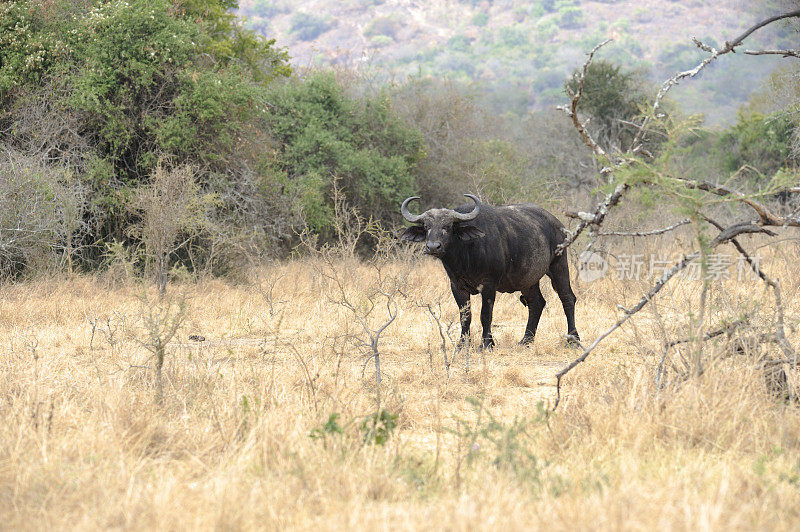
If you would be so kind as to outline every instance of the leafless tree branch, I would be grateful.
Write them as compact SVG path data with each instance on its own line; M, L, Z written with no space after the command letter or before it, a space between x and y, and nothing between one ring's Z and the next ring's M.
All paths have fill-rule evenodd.
M570 246L585 229L590 226L599 226L603 221L611 208L618 204L625 192L630 187L625 182L616 187L612 193L606 196L605 200L599 204L593 213L578 213L577 217L581 220L578 226L574 231L566 232L566 237L564 241L556 247L555 253L558 257Z
M800 58L800 50L779 50L745 50L744 54L757 56L760 55L780 55L786 58L791 57L795 57Z
M685 219L664 228L649 231L639 232L609 232L597 233L597 237L613 236L642 237L653 236L663 234L685 225L691 223L691 219Z
M704 342L725 334L729 336L737 329L750 321L750 315L746 315L732 322L724 324L723 326L716 330L708 332L702 337L701 341ZM682 338L682 339L670 341L665 346L657 369L656 384L656 395L661 388L661 382L664 364L670 348L682 344L692 342L692 338Z
M733 50L736 46L741 44L749 35L761 28L782 19L800 17L800 9L789 12L773 16L763 20L749 28L732 41L725 43L725 47L723 47L723 54Z
M751 197L743 193L725 186L711 183L704 181L691 180L678 177L674 178L687 188L701 190L714 194L721 197L728 197L745 204L754 210L759 216L758 224L764 226L787 227L787 226L800 227L800 219L791 216L783 217L777 215L773 213L764 205L756 201Z
M698 250L686 256L680 261L667 270L650 290L642 296L635 306L630 309L624 309L624 314L608 329L595 340L582 354L556 375L556 399L553 409L557 407L560 401L560 386L562 377L587 359L590 353L606 338L646 305L665 286L668 281L685 268L694 260L700 257L702 251ZM720 232L709 244L709 249L713 249L720 245L734 240L736 236L747 233L762 232L773 235L775 234L764 228L749 222L735 224L727 228L718 225ZM761 273L761 278L765 280L774 290L778 312L777 336L779 344L787 357L798 356L786 339L784 328L784 317L780 291L778 282L767 281L770 279ZM749 260L751 267L756 268L755 264L745 252L744 254Z

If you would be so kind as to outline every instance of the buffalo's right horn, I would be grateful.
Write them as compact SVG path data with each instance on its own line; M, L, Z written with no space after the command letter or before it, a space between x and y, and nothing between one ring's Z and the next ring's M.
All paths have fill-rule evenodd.
M421 197L413 196L405 199L401 206L401 212L404 218L408 221L412 223L417 223L421 221L425 214L417 215L411 214L408 209L408 205L411 201L419 199Z
M480 200L475 196L471 194L464 194L464 196L472 200L475 204L474 208L471 212L467 213L460 213L456 211L452 210L452 215L455 220L462 221L467 221L474 220L478 216L480 208Z

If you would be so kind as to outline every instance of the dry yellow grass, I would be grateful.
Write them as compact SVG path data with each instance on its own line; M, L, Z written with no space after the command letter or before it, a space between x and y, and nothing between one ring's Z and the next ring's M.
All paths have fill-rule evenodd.
M420 303L441 300L445 325L455 334L456 309L440 266L426 259L386 265L383 273L407 278L396 301L399 316L380 339L383 407L398 416L398 426L385 445L365 445L361 423L374 409L375 393L371 362L362 376L365 354L351 338L361 332L351 312L328 301L338 293L309 261L270 266L254 276L273 292L268 300L256 287L215 281L169 288L170 294L187 293L186 321L166 353L164 403L156 403L151 355L145 348L140 287L107 285L100 277L37 281L0 288L0 510L3 529L335 529L691 529L798 529L800 518L800 416L797 408L769 398L762 374L740 356L711 365L701 378L655 392L654 369L665 335L683 337L688 305L697 296L697 285L681 281L666 289L656 311L644 311L565 380L565 401L546 421L536 404L553 402L553 374L577 353L564 347L565 322L559 303L547 286L548 303L533 348L517 347L527 316L515 296L500 296L495 314L497 348L489 354L472 353L468 371L462 352L456 356L449 379L443 366L438 327ZM630 303L647 284L609 279L578 287L578 330L590 340L613 323L617 302ZM764 305L763 320L769 318L769 293L730 283L712 292L715 314ZM376 272L371 267L346 260L335 265L356 308L363 312ZM780 270L790 322L800 313L797 269ZM343 433L326 433L322 427L334 412ZM373 325L385 318L385 307L376 308ZM201 344L188 341L190 333L207 337ZM479 397L480 415L468 397Z

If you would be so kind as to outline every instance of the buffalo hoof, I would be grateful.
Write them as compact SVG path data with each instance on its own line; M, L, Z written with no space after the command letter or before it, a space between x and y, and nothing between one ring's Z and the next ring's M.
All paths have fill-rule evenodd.
M462 336L459 340L456 345L456 351L460 351L464 349L469 348L470 344L470 337L468 336Z
M494 348L495 344L495 341L490 337L486 338L484 338L482 344L482 350L485 350L490 351Z
M580 342L580 338L576 335L567 335L566 347L574 349L584 349Z
M527 335L527 334L520 340L519 345L524 346L525 346L533 344L534 340L534 335Z

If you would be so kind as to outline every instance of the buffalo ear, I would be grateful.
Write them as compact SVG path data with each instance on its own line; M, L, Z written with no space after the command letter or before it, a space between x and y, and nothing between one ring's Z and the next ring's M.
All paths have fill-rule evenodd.
M419 225L415 225L407 228L401 235L399 239L403 240L415 242L421 242L426 239L427 233L424 227Z
M456 234L461 240L466 241L479 238L485 236L485 233L473 225L462 225L460 224L456 226L457 229Z

